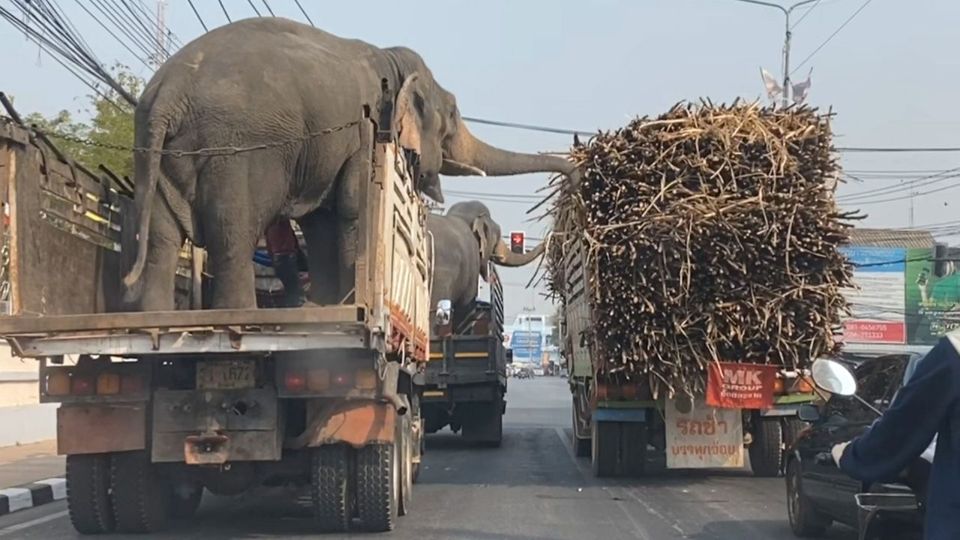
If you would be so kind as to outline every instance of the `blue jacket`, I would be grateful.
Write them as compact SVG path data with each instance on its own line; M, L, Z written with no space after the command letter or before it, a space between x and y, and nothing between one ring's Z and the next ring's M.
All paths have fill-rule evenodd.
M944 338L919 362L915 372L906 385L901 388L893 404L867 432L847 446L840 460L840 468L855 479L866 482L892 481L921 455L937 434L937 442L927 497L925 536L927 540L960 540L960 355L957 348L960 338Z

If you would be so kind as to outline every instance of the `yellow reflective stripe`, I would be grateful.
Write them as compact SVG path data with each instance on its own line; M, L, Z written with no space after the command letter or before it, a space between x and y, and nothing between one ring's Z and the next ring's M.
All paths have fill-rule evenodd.
M97 222L105 224L111 223L106 219L99 215L93 212L88 210L84 214L87 218Z
M421 394L425 397L441 397L445 394L444 393L443 391L425 391Z
M454 358L486 358L490 355L486 352L464 352L460 353L456 353Z

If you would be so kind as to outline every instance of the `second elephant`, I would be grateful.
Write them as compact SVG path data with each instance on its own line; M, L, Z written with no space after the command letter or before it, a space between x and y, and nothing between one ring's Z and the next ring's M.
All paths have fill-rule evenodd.
M426 226L433 237L434 247L434 277L431 298L431 309L435 308L440 300L451 300L455 328L478 295L478 275L487 278L488 260L502 266L513 267L523 266L537 259L545 250L545 243L541 243L532 251L522 254L513 253L503 241L499 224L494 221L488 208L480 201L468 201L452 205L444 215L430 214Z

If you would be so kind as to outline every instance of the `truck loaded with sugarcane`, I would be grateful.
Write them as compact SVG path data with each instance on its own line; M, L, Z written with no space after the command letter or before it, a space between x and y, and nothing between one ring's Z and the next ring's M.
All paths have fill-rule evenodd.
M618 130L600 134L570 150L584 177L576 191L562 190L551 207L555 225L547 264L551 288L562 304L561 341L573 398L573 441L577 455L591 455L594 471L599 476L637 475L654 468L723 468L744 466L745 447L756 476L780 475L784 451L802 425L796 417L797 406L816 397L805 371L814 359L837 350L836 332L847 305L842 290L850 285L851 270L840 249L847 239L849 216L840 212L834 198L836 165L828 119L805 107L780 110L739 103L729 106L679 104L661 118L641 118Z

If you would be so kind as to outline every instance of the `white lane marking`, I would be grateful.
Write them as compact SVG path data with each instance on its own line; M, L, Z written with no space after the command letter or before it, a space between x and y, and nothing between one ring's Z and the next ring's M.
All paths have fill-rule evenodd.
M0 489L0 495L5 495L8 499L10 513L32 507L33 503L32 494L30 490L25 488L8 488L6 489Z
M53 496L53 500L61 500L66 498L66 482L65 478L52 478L38 481L35 484L42 484L51 486Z
M39 525L62 518L68 515L68 511L65 510L42 517L0 529L0 536L6 536Z

